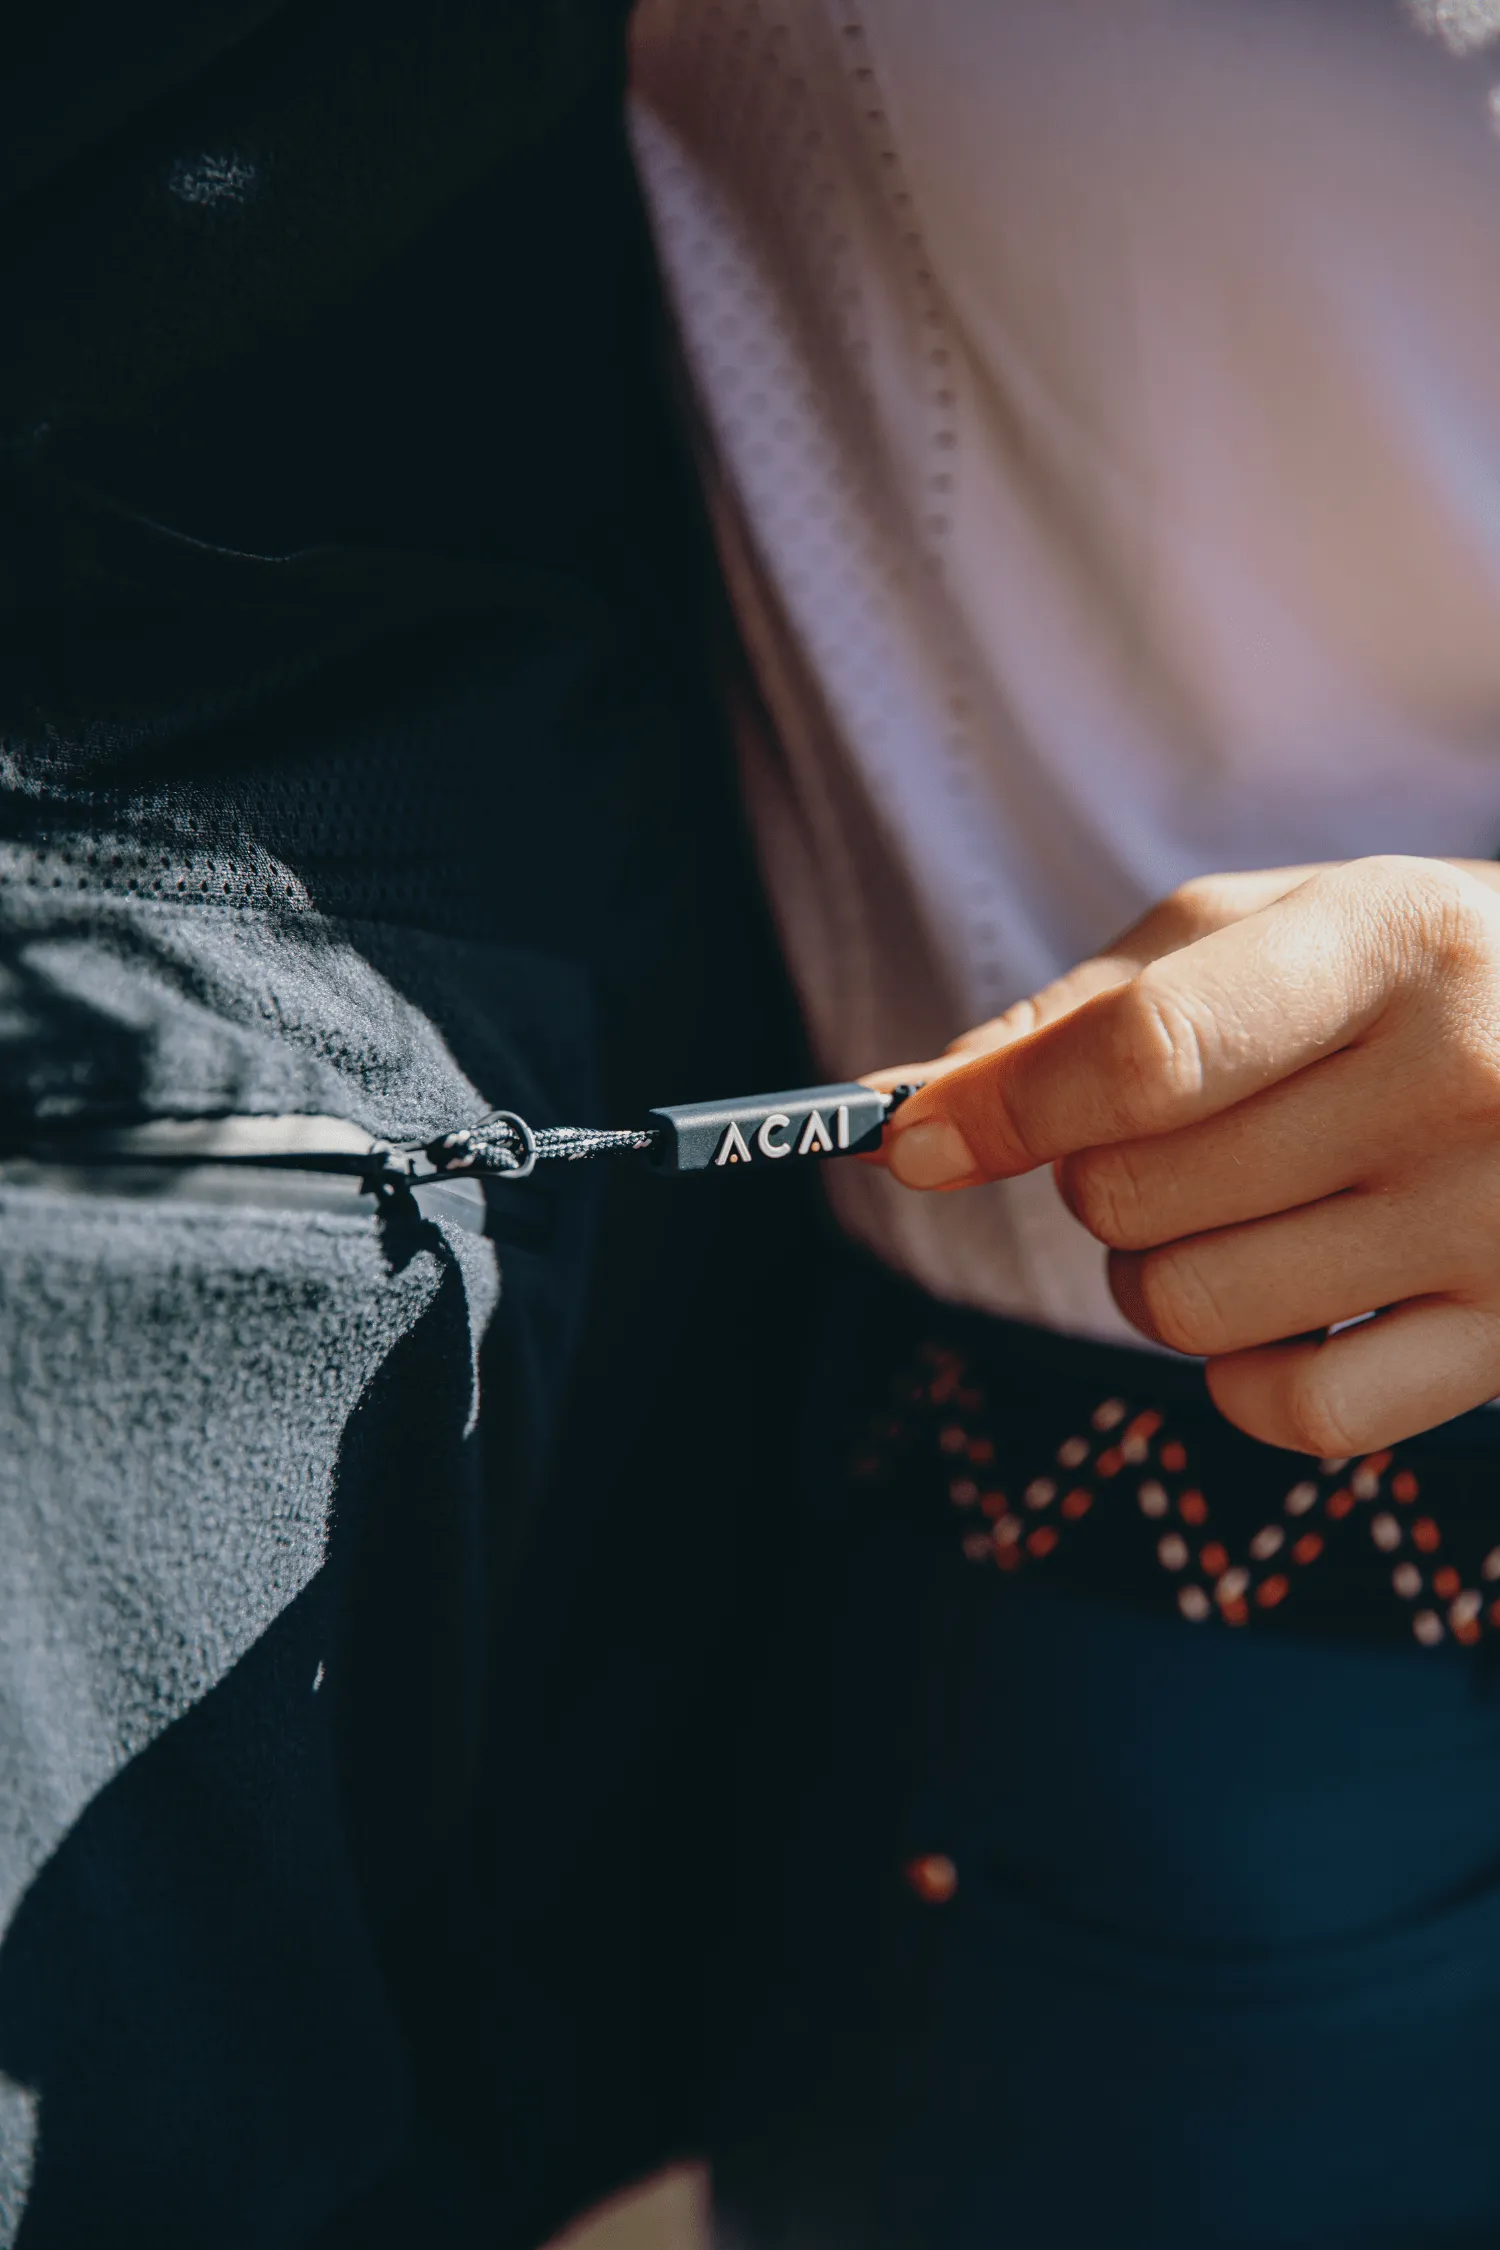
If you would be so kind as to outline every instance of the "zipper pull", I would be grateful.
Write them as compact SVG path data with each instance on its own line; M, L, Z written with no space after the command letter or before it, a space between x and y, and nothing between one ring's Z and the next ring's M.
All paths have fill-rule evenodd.
M440 1136L421 1151L437 1175L476 1174L512 1180L525 1179L542 1160L576 1161L614 1153L644 1154L658 1171L683 1174L858 1154L879 1148L884 1123L915 1086L880 1092L855 1082L652 1109L640 1128L614 1130L574 1127L533 1128L512 1111L495 1111L472 1126Z
M657 1136L650 1158L656 1169L679 1174L857 1154L878 1149L886 1118L912 1088L888 1094L851 1082L709 1102L660 1108L649 1113L647 1123Z

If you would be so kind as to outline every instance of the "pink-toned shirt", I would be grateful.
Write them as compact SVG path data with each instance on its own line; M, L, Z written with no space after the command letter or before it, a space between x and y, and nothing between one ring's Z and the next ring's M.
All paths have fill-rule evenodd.
M727 567L771 723L745 722L746 777L766 874L822 1068L835 1077L928 1053L1093 951L1180 880L1206 871L1390 851L1484 855L1500 848L1500 31L1495 0L680 0L641 0L635 30L632 131L702 419L703 453ZM1132 1337L1107 1296L1101 1253L1063 1209L1048 1175L956 1197L918 1198L862 1167L837 1166L828 1184L845 1227L938 1295L1088 1333Z

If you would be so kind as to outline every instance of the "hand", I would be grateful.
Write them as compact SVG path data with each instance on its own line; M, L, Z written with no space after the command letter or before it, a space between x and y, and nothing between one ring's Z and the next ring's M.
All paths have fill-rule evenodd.
M880 1160L909 1187L953 1189L1053 1164L1068 1207L1109 1250L1110 1285L1124 1313L1147 1337L1206 1359L1211 1394L1228 1419L1268 1443L1338 1457L1389 1444L1500 1394L1500 868L1389 856L1332 867L1206 878L1177 892L1110 950L930 1062L873 1074L874 1082L929 1081L896 1113ZM1329 1337L1328 1328L1373 1312L1378 1317Z

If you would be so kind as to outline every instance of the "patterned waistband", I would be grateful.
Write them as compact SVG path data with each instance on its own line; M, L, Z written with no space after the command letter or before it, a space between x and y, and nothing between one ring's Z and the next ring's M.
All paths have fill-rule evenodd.
M1469 1648L1500 1632L1500 1416L1487 1411L1362 1458L1313 1460L1250 1440L1217 1415L1197 1368L1111 1347L1081 1345L930 1306L916 1344L899 1355L884 1396L862 1431L852 1465L857 1482L900 1491L973 1566L1012 1573L1040 1568L1088 1586L1169 1608L1194 1625L1242 1628L1252 1625Z

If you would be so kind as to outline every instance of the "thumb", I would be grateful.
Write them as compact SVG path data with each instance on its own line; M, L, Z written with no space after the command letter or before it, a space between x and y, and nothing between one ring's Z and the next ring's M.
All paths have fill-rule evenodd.
M926 1086L986 1055L1008 1047L1066 1016L1095 995L1131 980L1145 960L1118 951L1082 962L1035 995L1019 1001L1002 1014L960 1035L942 1054L928 1060L886 1067L863 1075L862 1082L887 1093L901 1086ZM886 1161L884 1147L864 1155L860 1161L883 1169Z
M1321 869L1311 865L1198 878L1159 902L1100 954L1085 960L1029 998L1017 1002L1003 1014L964 1033L938 1058L870 1072L864 1082L885 1091L919 1082L925 1085L1053 1025L1101 994L1130 982L1147 965L1194 943L1207 934L1249 917L1299 887ZM933 1143L931 1171L949 1187L969 1185L988 1175L976 1170L962 1179L949 1178L963 1142L958 1137L948 1150ZM946 1129L936 1118L929 1127L920 1117L920 1103L903 1135L919 1128L932 1135ZM862 1160L880 1165L886 1161L884 1148ZM906 1155L915 1155L916 1143L909 1142Z

